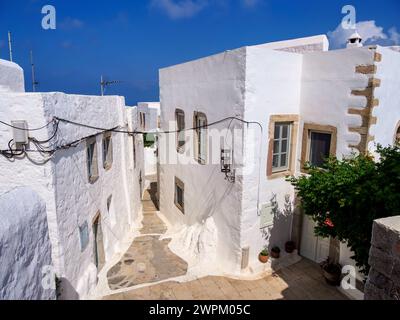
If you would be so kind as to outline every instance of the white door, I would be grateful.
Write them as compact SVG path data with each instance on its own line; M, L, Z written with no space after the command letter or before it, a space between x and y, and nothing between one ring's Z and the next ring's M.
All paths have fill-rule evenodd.
M316 262L319 263L327 259L329 255L329 249L330 239L326 238L316 237L314 232L315 224L308 216L304 216L303 218L302 235L300 249L300 254L304 257Z

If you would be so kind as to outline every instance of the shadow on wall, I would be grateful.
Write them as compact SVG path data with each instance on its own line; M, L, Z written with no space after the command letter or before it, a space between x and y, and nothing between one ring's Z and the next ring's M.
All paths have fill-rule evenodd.
M193 215L193 218L197 220L190 223L202 223L212 216L217 212L222 210L221 206L224 199L226 199L230 195L233 188L235 184L229 183L228 185L224 190L223 194L220 194L220 192L213 192L216 190L211 186L219 185L218 175L220 168L216 166L213 170L209 175L207 182L204 184L204 188L198 193L207 196L200 204L200 196L199 201L194 207L199 209L199 215ZM216 197L216 194L220 195L221 196Z
M293 214L293 206L289 195L285 195L284 209L280 209L277 200L277 195L274 193L270 201L271 202L273 217L273 224L271 228L269 228L267 232L263 231L264 238L268 244L269 252L274 247L278 246L282 251L286 242L290 240L290 235L291 221Z
M150 189L149 187L148 191L150 195L150 198L157 210L159 211L159 205L157 197L157 182L151 182L150 185Z
M78 293L69 281L69 280L63 277L56 279L56 288L57 300L79 300L80 298L79 294Z

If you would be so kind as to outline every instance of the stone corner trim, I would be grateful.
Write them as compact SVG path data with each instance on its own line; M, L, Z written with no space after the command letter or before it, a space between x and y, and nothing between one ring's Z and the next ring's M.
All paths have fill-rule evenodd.
M374 136L370 136L370 126L377 124L377 118L373 116L373 108L378 107L379 105L379 100L374 97L375 88L380 87L381 83L381 80L375 77L377 71L377 67L374 63L373 65L360 65L355 67L355 72L369 76L368 86L361 90L352 90L351 93L354 96L364 96L367 100L367 105L363 108L357 108L349 107L348 114L361 116L362 122L360 127L349 127L350 132L358 133L361 137L360 142L356 145L349 144L349 147L357 149L361 153L367 153L368 149L368 143L375 140ZM382 54L375 52L374 57L374 62L382 62Z

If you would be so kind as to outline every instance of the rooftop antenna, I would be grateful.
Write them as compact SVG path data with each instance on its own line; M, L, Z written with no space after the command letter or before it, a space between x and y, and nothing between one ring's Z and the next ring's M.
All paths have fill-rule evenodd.
M36 81L35 76L35 67L33 59L33 52L31 49L30 53L30 57L32 73L32 88L33 92L36 92L36 86L40 83Z
M101 89L101 96L103 96L105 95L106 87L113 84L117 84L122 82L123 81L116 80L108 81L104 80L104 78L102 74L101 77L101 83L100 81Z
M12 44L11 33L12 32L8 31L8 37L9 51L10 61L13 62L12 48Z

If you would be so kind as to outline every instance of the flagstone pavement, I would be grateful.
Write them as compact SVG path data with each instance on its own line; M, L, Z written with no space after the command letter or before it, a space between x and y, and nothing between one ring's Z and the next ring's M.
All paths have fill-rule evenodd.
M170 279L185 275L187 271L187 263L168 249L169 239L160 240L161 235L166 232L166 226L157 215L157 210L153 202L155 186L153 182L151 189L146 191L143 201L143 226L140 237L135 238L132 244L120 261L107 272L108 284L111 290L119 290L119 292L102 298L106 300L281 300L343 300L347 298L334 287L329 286L324 280L318 265L304 258L298 263L281 270L260 280L237 280L226 277L210 276L187 282L177 282ZM140 288L134 287L142 284Z

